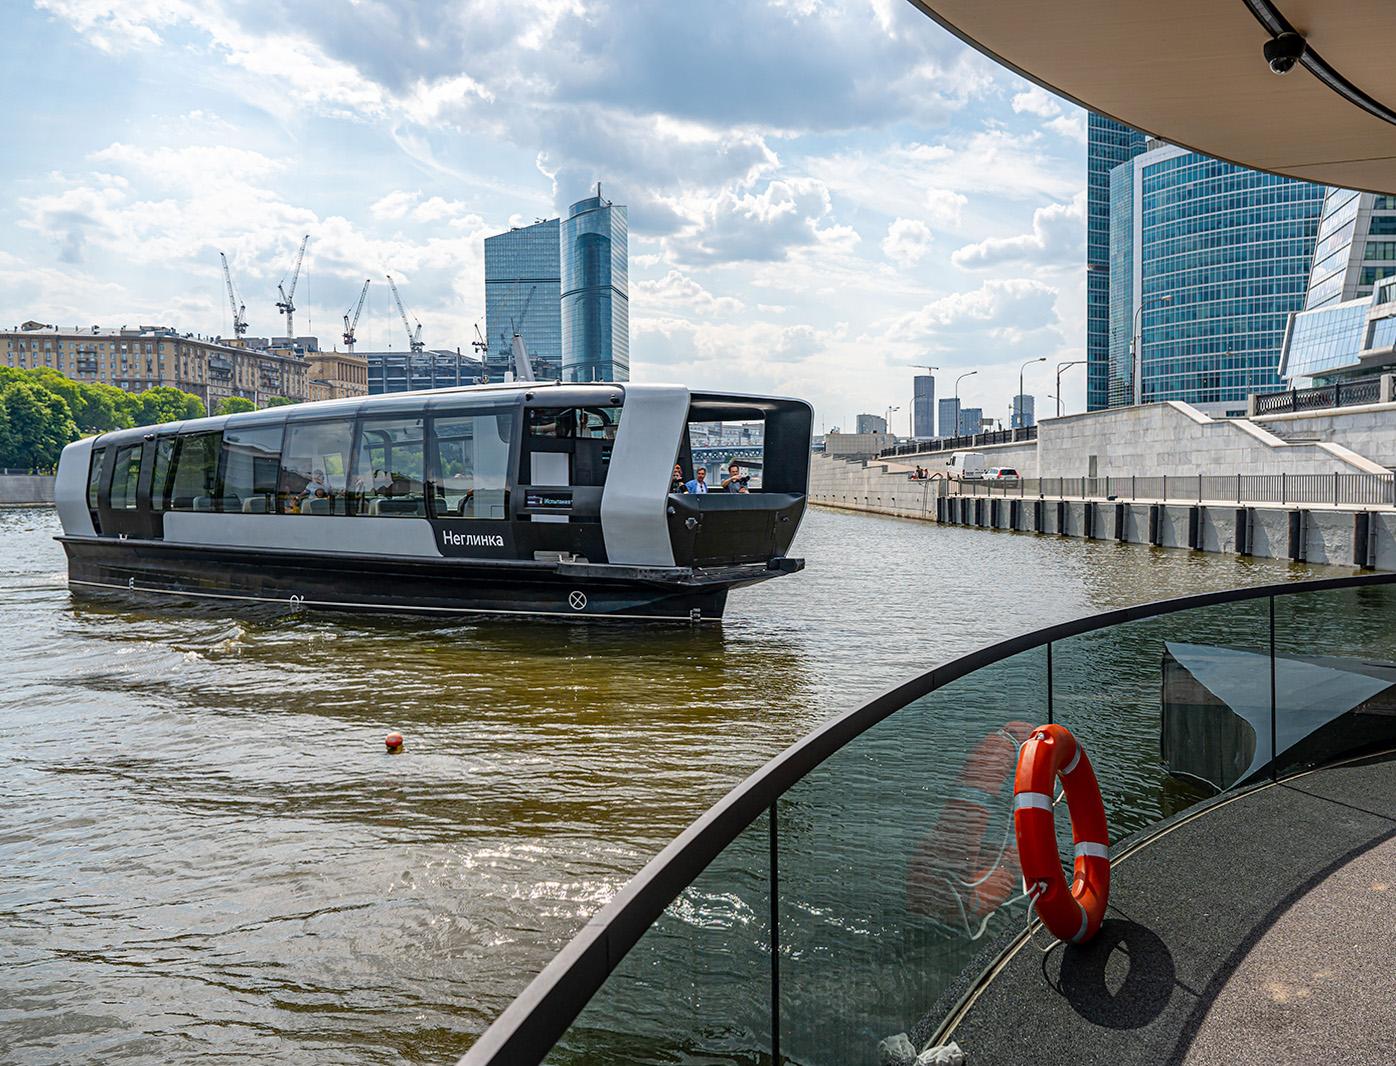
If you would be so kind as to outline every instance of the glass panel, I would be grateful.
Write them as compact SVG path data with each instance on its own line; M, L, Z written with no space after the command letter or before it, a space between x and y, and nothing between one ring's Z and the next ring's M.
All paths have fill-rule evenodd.
M1291 773L1375 745L1389 746L1396 741L1396 626L1396 585L1382 584L1354 588L1283 595L1275 597L1275 671L1278 712L1277 725L1280 774Z
M765 813L730 843L631 949L547 1057L550 1064L643 1063L692 1064L769 1062L771 1049L770 885L769 817Z
M1199 608L1111 627L1053 643L1054 720L1072 730L1085 747L1101 785L1112 844L1219 791L1264 772L1268 766L1270 716L1268 600L1262 599ZM1068 819L1057 819L1065 841Z
M350 504L350 513L380 517L425 517L424 418L418 417L365 421L359 425L356 437Z
M211 511L216 497L216 475L222 435L216 432L180 436L170 497L170 509L180 511Z
M223 449L221 510L227 513L274 513L278 478L283 426L277 425L251 428L228 427L223 432Z
M993 938L1024 921L1025 912L1012 836L1013 779L1019 742L1047 716L1047 658L1041 647L988 666L916 700L840 749L787 792L778 803L781 1050L788 1060L811 1066L854 1066L879 1063L879 1041L905 1033L919 1051L937 1017L936 1003L962 968Z
M172 463L177 438L171 436L158 439L155 446L155 455L151 497L152 509L156 511L162 511L168 508Z
M512 410L475 412L456 416L438 416L433 419L435 447L435 515L442 517L459 517L481 519L506 519L508 515L507 485L513 418Z
M110 500L110 507L115 510L135 510L137 506L137 493L143 444L136 444L118 449L116 453Z
M106 453L106 448L92 449L90 463L87 496L89 508L95 511L98 507L98 494Z
M308 514L347 514L348 469L353 431L353 419L310 423L294 423L288 426L282 458L279 501L282 512Z

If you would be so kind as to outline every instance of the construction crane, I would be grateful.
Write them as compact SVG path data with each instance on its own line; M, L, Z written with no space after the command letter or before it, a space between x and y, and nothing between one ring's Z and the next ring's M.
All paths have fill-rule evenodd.
M418 322L414 331L409 322L408 316L395 283L389 274L386 276L400 314L403 324L408 336L410 351L416 353L424 350L424 343L422 339L422 324Z
M295 263L290 275L290 286L289 290L285 287L286 277L278 285L278 291L281 298L276 304L278 311L286 316L286 334L293 342L295 337L294 326L294 316L295 308L293 299L309 237L308 233L303 238L299 248Z
M247 331L248 327L245 318L245 306L236 294L226 255L220 251L220 256L228 295L233 317L233 330L235 338L241 339Z
M355 332L365 301L371 279L365 279L357 304L353 310L352 321L347 311L344 316L344 325L343 340L348 351L352 354L356 341Z
M488 345L481 331L479 323L475 322L474 328L476 339L471 342L471 348L482 353L482 357L488 350Z

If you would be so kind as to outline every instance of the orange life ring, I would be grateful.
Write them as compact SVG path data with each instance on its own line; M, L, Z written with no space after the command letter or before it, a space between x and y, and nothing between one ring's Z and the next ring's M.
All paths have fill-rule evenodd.
M1089 940L1099 930L1108 902L1110 875L1108 828L1100 788L1087 754L1070 731L1059 725L1044 725L1033 731L1019 753L1015 779L1014 824L1025 889L1045 927L1059 940L1077 944ZM1057 844L1053 807L1054 783L1060 776L1070 813L1074 850L1074 881L1068 889Z
M994 809L999 809L1016 761L1019 744L1033 731L1030 723L1014 721L985 736L966 759L953 792L943 806L933 829L917 844L908 863L906 878L907 909L977 937L976 929L1005 902L1015 889L1018 872L1012 839L1007 835L996 841L985 840Z

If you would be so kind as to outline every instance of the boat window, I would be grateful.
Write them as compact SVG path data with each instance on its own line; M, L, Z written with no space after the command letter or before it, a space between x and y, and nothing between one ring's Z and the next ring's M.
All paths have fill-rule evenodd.
M507 481L513 420L512 410L474 412L456 416L438 416L433 419L435 500L434 513L440 517L458 517L482 519L506 519L508 515Z
M114 471L110 496L110 507L115 510L135 510L137 506L137 493L141 463L142 444L138 443L117 449L115 458Z
M604 485L619 424L622 408L530 408L526 410L528 439L522 474L532 484L551 485L600 486ZM567 457L567 472L564 480L559 464L560 460L536 460L532 457L546 453L564 453Z
M281 511L285 513L345 515L348 511L348 474L354 424L352 419L292 424L288 426L282 459L279 496Z
M362 421L357 428L351 477L351 513L381 517L425 517L424 419L419 417Z
M176 439L173 435L160 438L156 441L151 496L151 505L153 510L160 511L167 509Z
M528 408L528 435L536 437L567 438L582 438L614 440L618 428L622 408Z
M170 480L167 508L176 511L213 511L216 495L216 477L222 434L217 432L184 434L178 437L173 476Z
M91 450L87 495L89 510L96 511L98 507L98 495L107 448L95 448Z
M220 508L225 513L272 513L275 509L275 496L279 475L282 425L242 428L229 427L224 430Z

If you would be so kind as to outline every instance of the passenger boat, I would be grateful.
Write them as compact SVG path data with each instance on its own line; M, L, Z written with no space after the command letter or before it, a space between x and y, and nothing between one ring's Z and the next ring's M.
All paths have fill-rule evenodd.
M812 416L808 403L791 399L693 392L681 386L528 382L336 400L118 431L72 443L62 453L55 489L72 590L103 594L181 597L282 604L297 608L708 621L722 618L728 590L801 570L804 561L787 556L806 503ZM760 486L745 493L671 493L674 465L693 478L690 422L764 421L764 458Z

